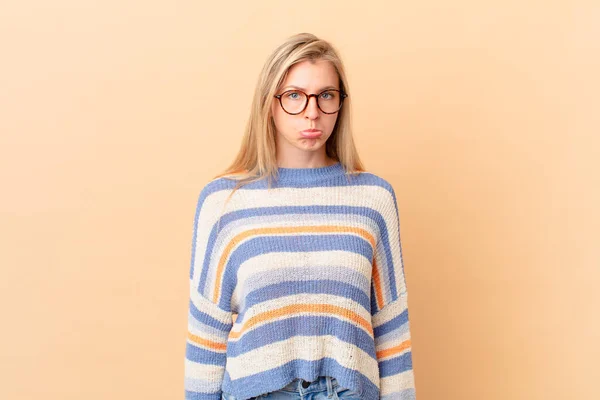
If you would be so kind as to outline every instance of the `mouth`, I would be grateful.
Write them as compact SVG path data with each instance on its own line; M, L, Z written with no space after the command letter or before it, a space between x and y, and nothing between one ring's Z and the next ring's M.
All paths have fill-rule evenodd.
M321 131L317 129L307 129L309 130L305 130L301 131L301 135L304 137L309 138L314 138L318 137L322 135L322 131Z

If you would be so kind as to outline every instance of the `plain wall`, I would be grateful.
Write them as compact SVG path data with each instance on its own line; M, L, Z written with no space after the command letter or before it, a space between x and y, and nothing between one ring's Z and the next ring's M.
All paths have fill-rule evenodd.
M289 35L308 31L331 41L340 52L348 70L357 145L368 170L389 180L397 191L411 321L414 366L418 400L600 399L599 249L600 5L597 1L453 1L388 2L308 1L297 2L95 1L57 0L3 4L0 14L0 92L1 264L0 299L2 317L0 398L25 400L182 399L192 232L197 195L204 184L227 166L238 150L258 74L269 53Z

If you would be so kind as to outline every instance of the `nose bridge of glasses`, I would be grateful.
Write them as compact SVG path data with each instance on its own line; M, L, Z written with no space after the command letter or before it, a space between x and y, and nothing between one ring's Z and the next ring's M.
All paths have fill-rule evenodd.
M306 96L306 100L305 100L307 104L306 105L308 108L311 98L315 97L314 98L315 100L314 105L318 107L319 106L318 101L320 95L318 94L307 94Z

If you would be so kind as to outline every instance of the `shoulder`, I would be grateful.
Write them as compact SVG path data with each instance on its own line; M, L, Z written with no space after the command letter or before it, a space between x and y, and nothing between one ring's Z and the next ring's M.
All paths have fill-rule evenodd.
M377 190L382 194L380 196L383 198L390 197L395 198L395 191L393 185L385 178L381 175L368 171L362 171L359 176L362 184L364 184L379 188L381 190Z
M374 198L373 201L374 208L382 215L387 215L392 216L398 213L398 206L396 192L390 181L383 176L369 171L365 171L360 174L362 182L372 187L371 191Z
M197 196L197 209L200 209L208 203L215 203L208 200L216 199L220 199L224 196L226 197L233 189L235 186L235 181L224 177L218 177L205 182L204 184L200 186Z
M207 196L215 192L226 190L233 186L233 180L223 177L218 177L205 182L203 186L201 184L199 193L202 197L202 195Z

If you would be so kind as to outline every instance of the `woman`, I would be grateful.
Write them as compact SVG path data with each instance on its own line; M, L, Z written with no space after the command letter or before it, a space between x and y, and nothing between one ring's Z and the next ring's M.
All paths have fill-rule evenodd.
M273 52L261 72L241 149L231 167L202 187L195 214L190 279L189 319L185 363L185 399L369 399L415 399L407 295L402 260L398 212L394 188L384 179L363 169L351 134L349 89L342 61L331 44L309 33L294 35Z

